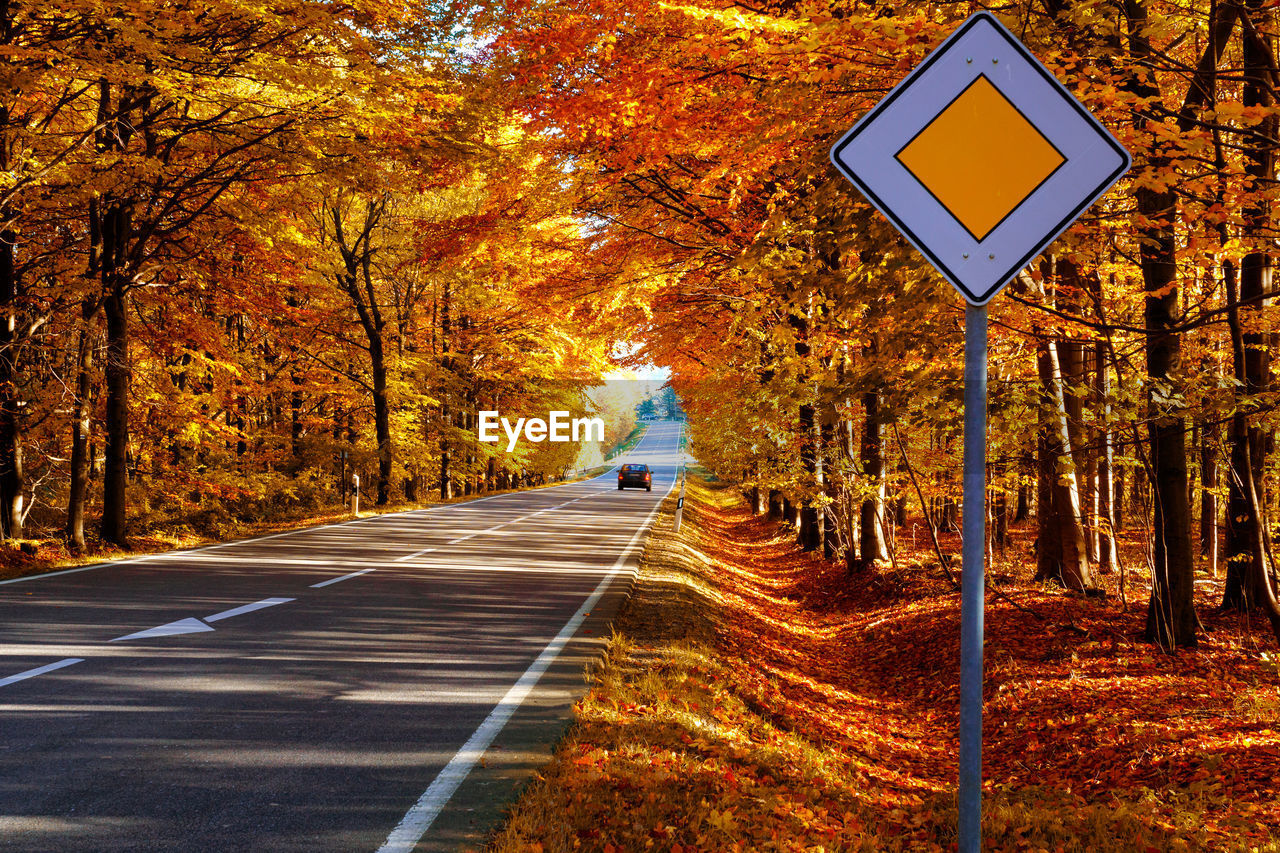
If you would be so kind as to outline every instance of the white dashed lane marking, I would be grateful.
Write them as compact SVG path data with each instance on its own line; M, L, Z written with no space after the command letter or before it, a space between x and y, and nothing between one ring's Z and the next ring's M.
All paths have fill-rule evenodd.
M223 611L204 618L205 622L213 622L241 615L274 606L294 601L294 598L269 598Z
M375 571L375 568L368 568L363 570L349 573L344 575L332 578L310 585L310 588L321 588L347 580Z
M5 686L82 662L85 659L77 658L68 658L60 661L35 668L4 678L0 680L0 687Z

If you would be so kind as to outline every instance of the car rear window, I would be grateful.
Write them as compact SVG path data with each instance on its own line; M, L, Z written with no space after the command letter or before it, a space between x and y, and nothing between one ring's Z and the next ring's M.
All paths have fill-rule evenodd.
M629 464L624 466L624 470L631 471L642 471L646 470L646 465Z

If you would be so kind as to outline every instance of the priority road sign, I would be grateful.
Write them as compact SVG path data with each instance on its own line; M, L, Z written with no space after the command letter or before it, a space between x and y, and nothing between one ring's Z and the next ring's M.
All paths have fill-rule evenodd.
M1130 155L1072 94L990 13L980 12L970 17L832 147L831 161L973 305L984 305L1044 250L1131 166Z
M979 12L968 19L832 147L831 161L966 298L963 479L958 806L958 845L961 853L978 853L981 845L981 778L987 356L987 302L1130 168L1131 156L1014 36L989 13Z

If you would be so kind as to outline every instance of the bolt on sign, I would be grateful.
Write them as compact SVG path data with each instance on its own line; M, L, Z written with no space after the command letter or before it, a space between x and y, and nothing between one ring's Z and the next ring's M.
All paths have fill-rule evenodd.
M1131 156L1073 96L991 13L979 12L967 20L833 146L831 161L960 292L970 304L984 305L1045 249L1131 167Z

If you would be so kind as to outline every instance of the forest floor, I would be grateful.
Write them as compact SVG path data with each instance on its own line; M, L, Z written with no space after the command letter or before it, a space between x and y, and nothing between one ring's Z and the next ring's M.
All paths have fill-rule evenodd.
M151 521L141 530L130 534L128 548L119 548L98 540L95 531L87 530L88 552L80 555L72 553L58 531L33 529L28 539L0 543L0 581L112 561L129 560L176 550L187 550L218 543L250 538L377 515L421 509L436 505L465 502L492 495L552 487L597 476L609 470L613 465L606 464L577 474L564 480L520 489L487 492L455 497L447 501L398 502L379 507L363 496L358 517L341 505L331 505L315 509L298 509L273 512L272 517L253 520L234 519L229 529L222 530L220 535L204 535L182 521Z
M604 656L588 675L591 686L551 764L530 784L490 848L495 853L570 851L933 850L955 849L955 785L958 713L959 600L920 535L918 552L901 547L897 566L857 576L796 549L787 530L749 513L734 491L691 478L682 531L672 534L669 500L643 558L640 576ZM1207 629L1199 649L1168 655L1141 641L1147 590L1144 573L1129 572L1126 608L1117 597L1086 599L1031 582L1030 532L1020 531L989 574L1006 599L988 592L986 608L983 831L987 850L1280 851L1280 671L1267 621L1215 615L1217 586L1202 584L1200 610ZM1139 550L1132 540L1122 547L1134 566Z

